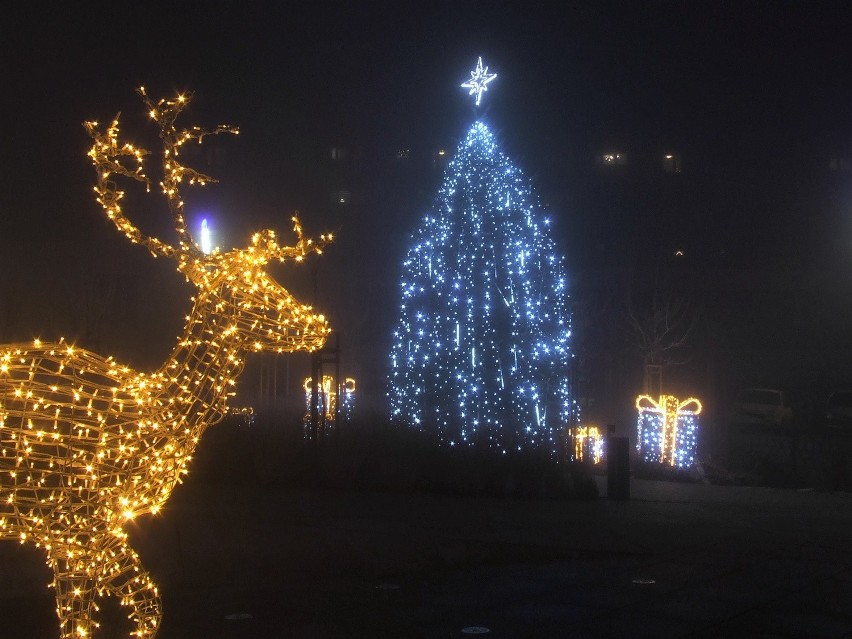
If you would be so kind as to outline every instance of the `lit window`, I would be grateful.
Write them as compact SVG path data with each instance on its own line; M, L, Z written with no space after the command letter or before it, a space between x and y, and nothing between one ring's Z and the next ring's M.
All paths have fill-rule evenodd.
M450 152L443 148L439 148L434 151L432 155L433 166L442 169L446 167L450 159Z
M621 152L606 152L598 155L598 163L607 166L618 166L626 164L626 155Z
M665 173L676 174L681 172L681 158L679 154L673 153L667 153L663 155L662 163L663 169Z
M351 199L351 192L348 190L342 189L336 191L332 193L332 198L334 202L341 205L345 205L350 203Z

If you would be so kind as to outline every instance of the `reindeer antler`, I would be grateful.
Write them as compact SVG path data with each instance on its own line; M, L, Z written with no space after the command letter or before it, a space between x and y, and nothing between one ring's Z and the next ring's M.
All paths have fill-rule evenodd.
M269 259L276 259L283 261L288 258L297 261L302 261L306 255L312 252L322 254L324 247L333 242L333 234L329 233L321 235L319 240L304 237L301 223L297 212L292 217L294 229L298 239L296 245L291 247L279 245L274 232L269 230L254 234L252 242L255 247L265 240L265 256Z
M150 181L144 172L144 158L150 152L127 143L121 144L118 140L118 115L104 134L99 131L97 122L85 122L84 126L95 142L89 154L99 174L96 189L97 199L113 222L132 242L145 245L154 255L173 257L179 254L186 256L200 256L201 252L191 239L183 213L184 205L179 188L182 181L187 180L190 185L204 185L218 180L183 165L177 160L181 146L192 139L201 143L206 136L227 133L239 134L237 128L224 125L208 130L195 127L179 131L175 127L175 120L192 99L192 95L179 95L173 100L160 99L156 104L148 96L143 86L137 91L148 108L150 117L158 123L163 144L163 178L160 184L167 199L169 208L178 236L177 248L154 237L146 237L123 213L119 203L124 194L110 178L111 174L119 174L145 183L150 191ZM133 157L137 163L133 170L122 163L123 157Z

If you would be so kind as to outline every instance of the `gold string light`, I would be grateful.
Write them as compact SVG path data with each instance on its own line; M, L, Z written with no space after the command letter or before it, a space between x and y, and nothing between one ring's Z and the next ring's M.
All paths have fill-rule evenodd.
M163 178L161 184L179 238L176 246L145 235L123 214L120 204L124 194L113 179L118 175L151 185L143 167L148 151L120 141L117 118L103 133L95 122L84 123L94 142L89 154L97 173L96 198L119 231L156 255L176 259L178 270L198 288L183 333L167 361L156 372L138 372L113 360L64 342L0 345L0 539L14 539L41 547L53 572L61 639L90 637L98 627L95 596L114 595L128 608L136 637L152 639L161 622L160 594L131 546L123 526L138 515L158 512L181 479L204 430L224 417L246 354L255 351L289 352L322 348L330 332L326 319L295 299L266 273L272 260L302 261L310 252L320 253L333 237L305 238L298 217L293 217L296 245L281 246L272 230L255 234L247 248L204 255L192 240L185 223L180 185L205 184L215 180L179 163L180 146L192 140L200 143L208 135L237 132L233 127L175 129L175 119L190 101L189 95L153 103L142 88L139 92L159 128L163 146Z
M344 421L351 416L353 406L356 383L354 378L345 378L344 382L338 386L332 376L323 375L318 390L318 397L317 406L319 414L326 423L333 423L338 413L338 402ZM311 418L311 410L313 391L313 378L309 377L304 380L303 386L305 393L307 411L304 417L305 425L310 424Z
M688 468L694 465L697 448L698 426L697 417L703 409L700 400L691 397L682 401L672 395L661 395L658 400L646 395L639 395L636 401L638 417L637 449L643 462L663 463L673 467Z
M593 464L598 464L603 460L604 452L604 439L601 430L598 426L588 425L569 428L568 433L569 440L573 443L572 461L589 462Z

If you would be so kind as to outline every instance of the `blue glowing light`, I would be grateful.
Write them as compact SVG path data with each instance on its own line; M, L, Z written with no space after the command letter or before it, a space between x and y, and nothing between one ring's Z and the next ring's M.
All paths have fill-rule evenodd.
M563 259L550 236L553 222L548 222L527 179L499 149L494 137L483 122L474 123L447 169L435 203L413 234L402 268L400 313L393 334L389 396L392 419L434 431L440 442L451 445L484 446L506 451L544 449L556 455L559 437L575 407L569 382L571 324Z
M644 395L637 398L636 406L638 410L637 439L636 449L641 460L646 463L658 463L682 469L689 469L695 465L699 430L698 417L702 409L701 403L693 397L681 402L673 396L664 395L657 400Z
M461 88L469 88L469 95L475 95L475 105L480 106L482 93L488 90L487 84L494 80L497 76L496 72L489 75L487 66L483 67L482 57L480 56L475 70L471 72L471 79L461 84Z
M212 249L212 241L211 230L209 227L207 219L205 218L201 221L200 238L200 245L201 251L205 254L211 253Z

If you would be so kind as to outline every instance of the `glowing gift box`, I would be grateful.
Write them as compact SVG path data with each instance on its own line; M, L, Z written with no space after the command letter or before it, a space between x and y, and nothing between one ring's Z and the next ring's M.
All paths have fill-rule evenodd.
M338 412L338 400L340 413L339 417L340 421L350 421L354 410L355 392L355 379L346 377L344 383L340 385L339 394L332 376L323 375L321 384L318 388L317 405L317 411L326 423L334 422ZM309 377L305 379L303 386L306 394L307 412L305 416L305 423L309 425L311 417L311 404L313 389L313 379Z
M679 468L688 468L694 465L697 445L698 422L697 417L702 409L701 403L695 397L682 401L671 395L662 395L658 401L646 395L641 395L635 400L638 413L638 428L637 449L642 462L665 464Z
M574 445L571 447L572 453L572 461L576 461L581 462L586 461L596 464L600 463L603 459L604 453L604 438L599 427L595 426L585 426L581 427L575 427L568 430L569 441Z

